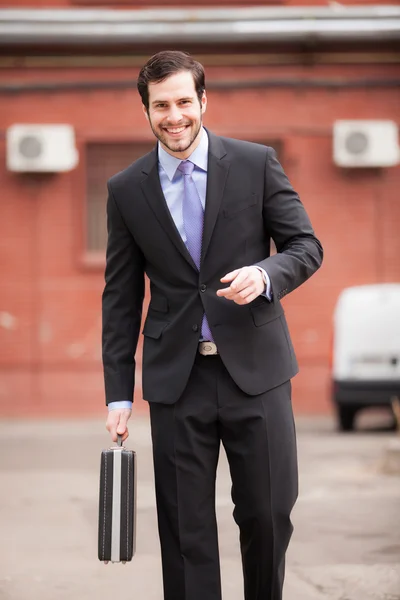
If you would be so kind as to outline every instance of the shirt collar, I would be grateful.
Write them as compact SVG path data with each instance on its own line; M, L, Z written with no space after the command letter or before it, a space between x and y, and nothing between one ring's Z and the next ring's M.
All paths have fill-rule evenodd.
M203 127L200 142L197 147L188 158L197 167L202 170L207 172L208 160L208 152L209 142L206 130ZM175 175L177 169L182 160L175 157L166 152L158 141L158 157L159 163L162 167L171 181Z

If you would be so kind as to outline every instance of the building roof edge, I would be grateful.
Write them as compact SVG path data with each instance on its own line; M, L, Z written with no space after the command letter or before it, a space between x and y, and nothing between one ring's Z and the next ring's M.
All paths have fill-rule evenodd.
M201 44L262 42L339 41L378 41L400 39L400 7L388 5L348 6L333 3L326 7L267 7L139 9L135 10L93 9L0 9L0 45L33 45L47 46L55 44L89 46L101 44L109 46L120 44L179 42Z

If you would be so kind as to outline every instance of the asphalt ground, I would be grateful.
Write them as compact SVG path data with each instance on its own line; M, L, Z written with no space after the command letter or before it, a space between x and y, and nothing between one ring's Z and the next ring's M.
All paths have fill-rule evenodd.
M105 420L35 422L0 421L0 600L109 600L113 598L128 600L162 600L161 566L157 530L148 416L134 413L127 446L136 450L138 461L137 551L132 563L105 565L97 560L98 495L100 451L110 445ZM331 418L296 418L297 425L300 475L300 495L293 513L294 532L287 558L287 570L284 600L400 600L400 474L389 474L384 470L386 450L398 434L383 427L375 428L369 423L353 434L338 434ZM237 528L233 521L229 474L225 457L222 451L218 474L217 507L224 600L244 600Z

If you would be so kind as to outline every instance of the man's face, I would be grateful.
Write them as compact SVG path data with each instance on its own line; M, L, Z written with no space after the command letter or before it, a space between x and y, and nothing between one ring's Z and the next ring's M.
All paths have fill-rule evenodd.
M163 146L166 151L178 158L185 159L192 153L199 143L202 123L202 116L206 109L207 99L204 93L200 104L195 88L193 76L190 71L181 71L158 83L152 83L148 84L149 96L149 110L144 109L145 114L148 119L153 132Z

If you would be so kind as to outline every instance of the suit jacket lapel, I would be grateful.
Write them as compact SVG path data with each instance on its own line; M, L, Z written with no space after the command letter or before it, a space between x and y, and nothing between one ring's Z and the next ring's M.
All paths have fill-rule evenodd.
M226 152L221 139L207 130L209 138L209 152L208 163L207 182L206 201L203 233L202 254L202 262L204 261L209 245L215 225L220 208L226 181L230 165L228 161L221 160L226 154Z
M229 162L220 160L227 154L221 139L207 130L209 138L209 147L207 180L206 201L203 232L202 255L202 263L205 258L219 212L230 164ZM178 250L182 255L197 272L197 268L176 227L165 200L160 183L158 171L158 156L157 147L146 157L142 170L145 176L141 183L142 190L146 199L158 220Z
M157 147L147 156L147 160L142 168L145 177L141 182L142 190L147 201L161 225L164 229L178 250L194 269L198 270L180 235L176 227L167 205L160 183L158 169L158 156Z

